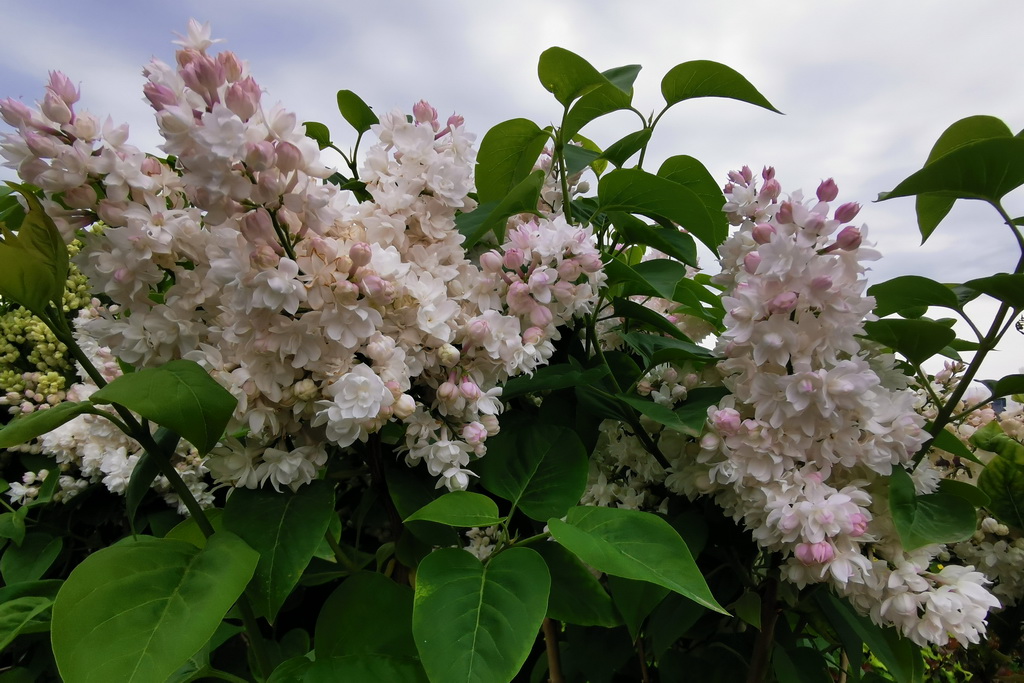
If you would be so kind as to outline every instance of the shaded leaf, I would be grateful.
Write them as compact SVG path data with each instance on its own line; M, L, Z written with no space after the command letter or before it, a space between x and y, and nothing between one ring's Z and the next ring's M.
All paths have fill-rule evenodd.
M622 167L628 159L638 152L647 144L651 137L653 129L649 128L644 128L629 134L608 146L600 156L602 158L607 160L617 167Z
M936 306L943 307L959 311L961 307L956 295L948 286L920 276L901 276L870 287L867 294L874 297L876 301L874 312L879 317L902 312L909 308Z
M19 635L23 632L29 631L33 621L52 606L52 599L38 596L24 596L0 603L0 652L4 649Z
M609 83L598 87L582 96L570 109L563 121L562 134L566 139L571 139L588 123L606 114L628 108L631 103L632 97L630 92L613 84Z
M623 341L645 358L648 367L653 367L664 363L692 361L701 362L708 362L715 359L714 354L709 350L685 339L678 339L635 332L623 335Z
M558 47L552 47L541 53L538 66L538 76L543 87L554 95L557 101L566 107L580 97L602 85L610 85L624 91L629 89L619 88L583 58L568 50Z
M985 508L998 520L1018 530L1024 530L1024 466L1007 458L997 457L992 459L978 477L977 488L990 498Z
M694 267L697 265L697 249L692 236L674 227L670 228L649 225L629 213L612 211L608 213L609 218L617 230L621 241L630 244L639 244L653 247L667 255Z
M640 322L654 328L654 329L679 339L689 341L678 327L657 311L621 297L616 297L613 301L613 312L617 316Z
M944 429L933 439L932 446L948 452L958 457L963 458L978 464L983 464L956 435Z
M615 576L608 576L607 581L614 605L623 618L631 639L635 641L639 635L644 621L654 610L671 592L667 587L645 581L629 579Z
M91 395L90 400L96 403L117 403L162 426L166 427L179 434L197 448L201 456L207 454L218 442L237 404L237 399L217 382L197 363L187 360L175 360L158 367L142 369L130 374L122 375Z
M992 398L1002 397L1017 394L1024 393L1024 374L1010 374L998 380L985 380L981 382L992 391Z
M57 558L63 547L63 539L49 534L34 531L27 534L21 544L8 547L0 558L0 571L6 584L10 585L26 582L34 582L41 579Z
M1013 308L1019 310L1024 308L1024 274L1014 274L1000 273L988 277L967 281L964 286L988 295L998 300L1008 304Z
M410 683L429 683L421 665L415 660L375 654L371 655L360 654L356 655L330 656L312 661L304 657L296 657L280 664L267 681L267 683L336 683L340 681L365 682Z
M915 491L913 480L903 467L895 467L890 478L890 491L889 508L904 549L909 551L934 543L952 543L971 538L977 526L976 510L974 504L959 496L940 492L918 496Z
M368 655L372 654L419 659L411 629L413 602L413 591L409 587L395 582L382 574L363 571L355 574L343 581L324 603L316 623L315 648L317 659L342 655Z
M303 123L305 130L305 135L317 142L319 149L323 150L331 145L331 137L330 132L327 126L321 123L312 121L308 121Z
M491 128L480 143L475 172L475 179L479 201L483 203L502 200L517 185L530 175L545 145L550 139L550 134L528 119L519 118L502 122Z
M573 554L557 543L538 543L531 547L546 561L551 577L551 590L548 605L547 617L561 621L586 626L616 627L622 623L612 602L612 598L593 574Z
M504 239L505 225L509 217L524 213L538 214L537 208L545 175L542 169L533 172L517 185L498 203L489 202L478 206L474 211L462 214L455 219L458 230L466 237L462 247L468 249L474 245L486 234L493 231L500 242Z
M406 517L404 521L429 521L457 527L486 527L500 523L504 518L499 516L497 506L493 500L482 494L465 491L452 491L442 495ZM490 439L488 445L490 451Z
M97 410L91 402L87 401L80 402L66 401L44 410L36 410L30 413L18 416L0 430L0 448L6 448L25 443L37 437L49 432L82 414L89 413L95 414Z
M682 186L694 192L700 199L704 205L712 221L719 225L719 229L728 232L728 219L723 210L725 199L721 186L702 163L695 158L687 155L676 155L665 160L659 168L657 175Z
M337 102L339 110L345 120L360 134L364 133L369 130L371 126L379 123L379 119L368 105L357 95L349 90L339 90L337 94Z
M582 384L589 384L597 381L609 373L606 366L600 366L584 370L569 364L555 364L541 367L534 372L533 376L523 375L512 378L504 385L501 397L503 401L527 394L568 388Z
M909 361L915 364L920 364L938 353L955 339L955 332L944 325L935 321L920 319L911 320L895 319L885 319L866 323L864 327L867 337L888 347L901 354Z
M45 317L47 306L51 302L60 309L68 274L69 258L66 246L52 219L47 215L39 201L26 185L7 184L20 194L28 206L28 210L16 234L1 223L0 228L4 238L0 243L0 297L17 302L37 315Z

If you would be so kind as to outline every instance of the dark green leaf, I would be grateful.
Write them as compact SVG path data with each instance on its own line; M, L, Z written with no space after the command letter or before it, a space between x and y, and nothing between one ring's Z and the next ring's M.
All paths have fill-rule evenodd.
M674 409L675 416L693 432L702 433L704 425L707 420L707 412L709 407L718 404L729 392L723 387L704 387L689 391L685 402Z
M511 502L530 518L541 521L553 516L561 517L567 510L578 502L586 487L588 465L586 450L575 432L563 426L541 423L523 414L509 413L501 421L501 432L487 441L488 454L475 465L483 486L493 493Z
M895 525L905 550L909 551L934 543L951 543L961 541L971 537L977 526L976 510L973 504L958 496L940 492L920 496L916 495L912 477L901 467L895 467L890 478L890 497L889 504Z
M29 631L33 621L35 620L52 605L52 599L44 597L30 596L24 596L0 603L0 652L4 649L22 632Z
M633 266L628 265L617 258L613 258L604 265L609 285L624 284L622 295L635 295L659 297L671 300L674 295L678 281L686 276L686 270L683 264L667 259L657 259L640 263Z
M573 138L588 123L611 112L627 109L630 105L632 97L630 93L612 84L600 86L584 95L571 107L563 122L562 135L567 139Z
M944 479L939 482L938 492L960 497L966 500L976 507L987 507L991 501L988 495L983 492L975 485L969 482L949 479Z
M864 327L868 338L880 343L903 355L911 363L919 364L938 353L955 339L955 332L946 326L934 321L921 320L884 319L865 323Z
M170 539L185 541L200 549L206 546L207 538L193 517L189 517L171 528L164 537ZM205 509L205 514L213 529L218 532L224 529L223 510L216 508Z
M600 179L598 190L598 199L602 211L623 211L640 214L656 220L660 218L674 222L691 233L717 255L717 246L727 237L727 228L717 217L713 218L702 199L692 190L679 184L637 169L618 169L607 174Z
M497 506L494 501L482 494L465 491L453 491L444 494L408 516L404 521L429 521L457 527L485 527L499 524L504 518L499 516ZM488 440L489 451L491 440Z
M725 203L725 199L722 189L717 181L700 161L693 157L685 155L678 155L666 159L658 170L657 175L680 185L692 191L700 198L713 222L719 223L720 229L728 232L728 220L722 209Z
M46 214L39 201L27 186L7 183L22 196L29 208L16 234L0 223L0 230L4 238L0 243L0 297L16 302L38 315L45 316L47 305L51 302L60 309L68 273L69 258L66 246L52 219Z
M868 288L868 295L876 298L875 314L880 317L896 313L901 313L908 308L917 307L939 306L959 311L961 307L956 295L948 286L920 276L901 276Z
M258 554L232 533L220 532L210 538L204 550L182 541L144 537L131 538L87 556L72 572L59 593L53 607L52 636L53 650L61 676L67 683L116 681L134 683L165 680L210 639L228 610L242 592L253 573Z
M1024 183L1024 138L990 138L963 145L942 156L904 180L891 191L880 195L880 200L924 194L934 194L949 199L978 199L996 203L1009 192Z
M648 367L652 367L669 362L682 362L690 360L700 362L707 362L716 358L711 351L684 339L678 339L636 332L632 332L623 336L623 340L646 359Z
M649 616L647 630L651 637L653 646L652 654L658 659L684 635L689 631L706 612L702 606L675 593L670 593L665 599L661 601Z
M24 540L26 532L26 528L24 518L24 514L19 514L16 512L5 512L0 515L0 539L6 538L12 540L15 544L20 546ZM27 508L20 508L23 509L27 511Z
M610 85L618 87L583 58L563 48L553 47L546 50L540 55L538 67L538 76L543 87L554 95L558 102L567 107L575 100L602 85ZM631 89L617 88L626 92Z
M548 522L553 538L595 569L612 575L651 582L679 593L708 608L725 614L725 610L716 602L682 538L668 523L653 514L619 508L577 507L570 510L565 521L552 518Z
M628 404L645 416L671 429L696 437L700 437L701 429L694 429L680 419L671 408L641 397L619 394L617 398Z
M635 641L639 635L644 621L651 613L671 592L668 588L647 581L628 579L615 576L609 576L607 581L614 605L623 618L631 639Z
M531 376L523 375L510 379L503 388L502 399L506 401L522 395L568 388L582 384L588 384L598 381L608 373L607 367L601 366L585 370L568 364L556 364L541 367Z
M379 119L368 105L356 94L348 90L340 90L337 94L337 100L339 111L348 123L360 134L364 133L369 130L371 126L379 123Z
M500 242L504 239L505 225L509 217L523 213L539 214L537 208L545 175L542 169L533 172L517 185L500 202L480 205L474 211L458 216L456 220L457 229L467 237L462 246L467 249L475 245L487 233L493 231Z
M39 410L17 417L0 430L0 448L7 448L27 442L60 426L82 414L98 412L95 407L90 401L77 402L65 401L44 410Z
M155 368L147 368L117 378L89 397L94 403L117 403L162 426L167 427L189 441L203 455L210 451L220 439L237 403L237 399L219 384L196 362L185 360L175 360Z
M567 174L571 176L581 172L590 166L596 161L600 160L602 156L600 152L576 145L566 145L562 152L565 159L567 168Z
M324 603L316 623L315 638L315 651L318 659L331 656L376 654L414 659L418 657L411 629L413 602L413 591L381 574L369 572L359 572L345 580Z
M932 443L934 447L948 452L958 457L980 464L983 464L956 435L944 429L935 437Z
M966 282L964 286L985 294L1005 303L1018 310L1024 308L1024 274L1014 274L1000 273L984 278L977 279Z
M609 161L617 167L622 167L628 159L641 150L647 143L650 140L653 129L649 128L644 128L629 134L619 140L609 145L601 155L601 157Z
M173 453L180 439L179 435L161 426L157 431L154 438L159 447L161 452L156 454L146 452L141 456L133 470L125 493L126 511L129 523L134 533L134 520L136 512L145 495L149 492L151 485L158 475L160 470L158 458L166 457L166 454Z
M687 99L702 97L715 97L728 98L744 101L781 114L746 78L728 66L713 61L698 60L682 63L672 68L664 77L661 84L662 93L668 106L673 105Z
M236 488L228 499L224 511L224 528L238 536L260 555L249 593L255 610L272 623L285 600L296 586L303 571L309 563L325 534L334 513L335 499L333 485L318 479L294 491L288 490L278 492L268 488L262 489Z
M618 297L613 300L613 310L615 315L645 324L661 332L682 340L688 340L678 327L658 312L627 299Z
M1018 530L1024 530L1024 466L1005 457L997 457L992 459L978 477L977 484L979 489L991 499L985 508L1000 521Z
M587 626L615 627L622 623L608 593L590 571L574 555L557 543L538 543L531 547L545 559L551 576L551 587L547 616L558 621Z
M530 120L519 118L497 124L487 132L480 144L475 171L475 180L480 203L500 201L532 172L545 145L550 139L550 134L540 128Z
M695 243L692 236L675 228L666 228L658 226L651 226L629 213L612 211L607 215L616 228L621 241L630 244L637 244L650 246L686 264L697 267L697 252Z
M998 421L993 420L970 436L970 443L978 448L995 453L1019 465L1024 466L1024 445L1004 433Z
M320 150L323 150L331 145L330 132L327 126L321 123L312 121L304 122L306 136L316 141Z
M1024 374L1010 374L998 380L986 380L982 382L992 391L992 398L1002 397L1017 394L1024 393Z
M266 683L336 683L340 681L358 683L368 682L405 683L429 683L421 665L416 660L375 654L371 655L360 654L356 655L331 656L311 661L305 657L297 657L283 662L272 674Z
M546 564L538 554L527 548L511 548L492 557L486 565L462 549L442 548L425 557L417 570L412 625L422 663L432 681L459 681L469 683L486 683L511 680L519 671L530 652L547 609L550 579Z
M25 582L32 582L41 579L59 555L63 547L63 541L61 537L33 531L27 534L20 546L9 546L0 558L0 571L6 584L10 585Z
M611 68L602 73L617 90L624 93L630 93L637 77L643 66L634 64Z
M807 647L798 647L788 651L778 643L773 646L772 659L772 664L778 683L830 683L834 680L829 673L827 664L822 656L817 650Z

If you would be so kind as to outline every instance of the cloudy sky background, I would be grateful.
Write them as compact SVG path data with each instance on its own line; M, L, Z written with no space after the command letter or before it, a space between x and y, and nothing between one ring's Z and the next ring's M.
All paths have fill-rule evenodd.
M667 156L686 153L701 159L716 178L741 165L774 165L784 189L812 192L822 178L834 177L840 188L839 200L865 203L861 216L884 258L872 266L872 283L909 273L958 282L1013 268L1019 253L1013 238L992 210L979 202L960 202L923 248L910 199L869 203L921 166L937 136L950 124L968 115L989 114L1004 119L1014 131L1024 127L1024 105L1018 32L1024 23L1024 4L1015 0L831 0L734 1L702 0L520 0L514 3L467 0L284 3L277 0L108 0L102 3L12 0L4 8L4 41L0 53L0 97L17 97L30 104L41 98L48 69L60 69L82 88L80 108L130 123L133 144L152 152L160 141L149 107L141 100L142 66L152 57L172 61L174 32L183 32L189 16L212 23L215 37L249 63L269 102L281 101L301 119L327 123L340 147L353 141L335 106L336 91L352 89L379 112L427 98L443 115L458 111L479 137L502 120L526 116L543 127L557 119L560 107L536 80L537 57L554 44L578 53L601 70L625 64L643 64L633 103L645 113L661 108L660 79L673 65L698 58L720 61L743 73L785 116L731 100L698 100L679 104L659 122L645 166L653 169ZM983 372L982 377L1023 371L1024 337L1011 330L1005 345ZM635 114L619 113L582 130L603 147L636 127ZM1011 215L1024 215L1024 201L1012 194L1005 204ZM995 307L983 304L974 308L985 327Z

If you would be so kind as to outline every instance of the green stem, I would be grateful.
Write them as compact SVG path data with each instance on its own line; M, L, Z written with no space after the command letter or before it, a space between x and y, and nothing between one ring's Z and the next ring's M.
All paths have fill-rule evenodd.
M778 579L773 576L768 576L762 585L760 621L760 630L756 639L746 683L760 683L766 680L771 659L772 647L774 643L774 628L778 616L777 601Z
M293 246L286 229L279 222L275 212L269 212L271 217L273 226L280 242L288 257L294 261L296 257Z
M346 555L341 547L328 530L325 534L325 537L332 551L339 563L344 565L349 570L354 572L358 570L358 566Z
M564 146L565 142L563 132L566 118L569 110L569 106L565 106L563 110L562 122L556 133L554 152L558 170L563 197L562 210L566 222L570 224L574 224L571 211L571 198L569 194L568 181L568 171L564 156Z
M202 678L214 678L219 680L228 681L231 683L250 683L244 679L229 673L210 667L206 667L199 672ZM193 679L197 681L202 679Z
M518 546L522 546L529 545L542 540L545 540L551 537L550 532L546 532L515 541L509 545Z
M270 675L272 668L251 604L244 594L239 599L237 603L255 662L258 676L262 680L266 680Z

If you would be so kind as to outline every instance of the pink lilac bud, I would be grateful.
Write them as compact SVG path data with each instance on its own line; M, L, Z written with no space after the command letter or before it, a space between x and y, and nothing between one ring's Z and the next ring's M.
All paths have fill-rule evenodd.
M853 226L847 226L837 235L836 242L840 249L847 250L854 250L860 247L862 242L862 236L860 230Z
M80 97L80 91L71 82L66 75L58 71L53 71L49 73L50 79L47 88L66 103L69 107L78 101Z
M858 512L851 515L849 519L852 528L848 535L854 537L861 537L867 530L869 521L866 515Z
M51 136L38 133L34 131L25 131L23 138L30 152L37 157L42 158L55 158L64 146L59 143Z
M267 210L261 207L243 215L239 226L242 234L250 244L259 245L276 245L277 239L271 216Z
M826 541L822 541L814 544L802 543L795 548L795 555L799 561L808 566L816 564L822 564L831 561L835 555L835 551L831 544Z
M534 346L542 342L545 337L543 328L532 326L525 330L522 336L522 341L525 346Z
M115 202L105 199L100 202L98 206L97 212L101 220L108 225L115 227L124 226L125 217L125 213L128 207L126 202Z
M530 313L529 317L532 324L538 327L545 327L551 324L553 320L553 313L547 307L537 304Z
M751 233L752 237L757 244L765 244L770 242L772 236L776 234L777 232L776 228L770 224L766 223L759 223L761 224L756 224Z
M359 242L352 245L348 253L350 259L354 267L362 267L368 265L371 261L373 252L371 246L365 242Z
M437 124L438 116L437 110L431 106L426 100L421 100L413 105L413 116L416 123L421 124Z
M464 125L464 119L461 115L453 114L448 118L446 123L449 128L459 127Z
M811 284L811 289L818 291L826 291L832 288L833 284L833 280L827 276L821 275L812 279Z
M749 252L744 258L743 262L745 271L751 274L755 274L762 260L762 258L758 252Z
M164 167L159 160L153 157L146 157L142 162L140 169L143 174L150 177L162 175Z
M64 192L64 203L69 207L73 209L89 209L93 208L98 200L97 194L94 188L89 185L82 185L70 189Z
M589 273L599 272L603 267L603 263L597 253L583 253L577 257L583 271Z
M838 187L832 178L828 178L821 183L817 189L816 195L819 200L825 202L832 202L838 195Z
M775 177L775 170L773 166L768 166L763 168L762 173L762 179L766 182L773 180Z
M459 397L459 388L454 382L446 381L439 386L436 393L438 398L439 399L445 402L451 402Z
M687 373L682 380L683 385L688 391L694 388L700 383L700 377L695 373Z
M678 380L678 372L673 368L669 367L662 373L662 377L665 382L674 382Z
M487 273L494 274L502 271L503 260L501 254L495 250L486 252L480 256L480 265L482 270Z
M289 173L298 169L302 166L303 162L302 154L296 145L285 141L277 142L276 149L277 160L276 165L283 173Z
M484 341L490 333L490 328L488 323L484 320L480 319L476 319L469 323L467 330L467 334L469 338L478 343Z
M642 396L649 396L653 389L651 383L647 380L642 380L636 384L636 389L637 393Z
M396 418L403 420L409 417L415 412L416 404L414 398L408 394L402 394L393 404L393 413Z
M503 260L505 267L511 270L516 270L522 267L524 263L524 255L522 250L518 248L512 247L505 252Z
M71 123L73 119L73 113L70 107L58 96L51 91L47 91L40 108L43 115L52 121L62 125Z
M264 139L263 141L246 143L246 147L245 162L249 169L256 172L264 171L274 166L276 162L276 154L274 146L272 142Z
M24 103L10 98L0 100L0 117L9 125L15 128L21 128L32 124L33 118L32 111Z
M250 253L250 263L256 268L260 270L274 268L280 263L280 256L270 244L262 244Z
M712 418L712 423L719 432L728 435L732 435L738 433L742 421L739 412L734 409L728 408L724 408L715 412Z
M510 283L506 296L506 300L511 311L517 314L530 312L537 304L530 295L529 288L527 284L520 281Z
M478 385L469 378L464 378L459 386L459 390L462 396L468 400L474 401L479 399L481 397L482 393Z
M835 212L835 219L842 223L846 223L852 221L858 214L861 208L861 205L855 202L850 202L840 205Z
M376 275L370 275L363 277L360 281L360 287L364 294L372 300L382 303L388 303L394 298L394 286Z
M771 314L787 314L795 309L798 298L798 294L792 290L788 292L784 292L774 297L768 304L768 309Z
M482 423L474 421L467 424L463 427L461 435L464 440L471 445L477 445L486 440L488 435L486 427Z
M453 367L459 363L461 356L459 349L451 344L445 344L438 349L438 359L443 367Z
M165 107L174 106L178 104L177 97L173 90L164 85L155 83L150 81L143 86L143 94L150 103L153 109L157 111L162 111Z
M778 211L775 213L775 218L778 223L782 225L793 223L793 208L791 202L785 201L780 204Z
M715 451L721 446L721 439L715 433L708 432L702 436L699 443L701 448L706 451Z
M781 184L773 178L767 181L766 181L759 193L759 199L762 201L773 201L779 197L781 193Z
M487 431L488 436L492 437L499 433L500 429L498 418L494 415L487 414L480 417L480 421L484 426Z
M224 74L227 81L232 82L238 81L241 77L243 69L243 63L232 51L225 51L217 54L217 62Z
M247 121L257 112L260 98L260 89L251 76L245 79L231 84L227 89L225 96L225 105L243 121Z

